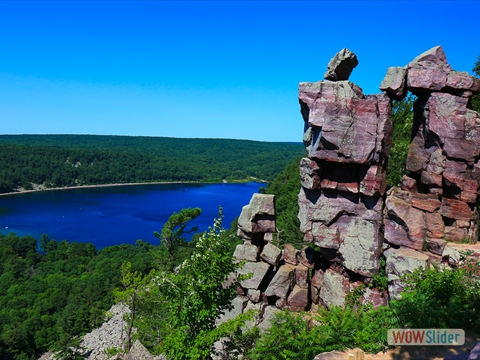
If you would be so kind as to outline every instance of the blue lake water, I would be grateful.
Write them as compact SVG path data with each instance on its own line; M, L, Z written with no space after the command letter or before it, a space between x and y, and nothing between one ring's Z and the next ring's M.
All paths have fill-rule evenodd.
M172 213L188 207L201 207L202 215L191 222L192 226L198 225L201 231L213 225L213 220L217 217L219 206L223 207L223 226L227 228L234 219L239 216L243 206L248 204L252 194L258 192L263 183L243 183L241 184L166 184L121 186L34 192L0 197L0 233L7 234L14 231L18 236L31 235L38 238L44 233L57 240L66 240L80 242L92 242L97 248L124 243L134 244L137 238L158 245L158 239L154 237L153 232L160 231Z

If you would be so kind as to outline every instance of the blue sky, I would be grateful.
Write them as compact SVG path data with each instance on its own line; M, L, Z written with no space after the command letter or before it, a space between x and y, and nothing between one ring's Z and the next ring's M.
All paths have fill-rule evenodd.
M349 78L369 94L375 93L389 66L404 66L416 56L436 45L442 45L453 69L470 72L480 53L479 22L480 1L176 1L50 1L0 1L0 134L95 134L246 139L268 141L302 141L303 122L299 110L297 88L299 82L321 80L331 57L345 46L356 53L360 63Z

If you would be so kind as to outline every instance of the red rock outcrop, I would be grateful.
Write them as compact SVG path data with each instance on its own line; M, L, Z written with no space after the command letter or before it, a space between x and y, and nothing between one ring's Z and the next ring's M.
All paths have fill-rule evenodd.
M239 292L247 302L246 308L271 309L286 308L296 311L308 310L319 306L344 305L349 292L362 284L369 285L380 271L382 255L386 263L384 270L388 280L388 291L367 287L360 300L377 306L386 305L389 297L397 298L402 290L401 276L437 261L457 266L467 250L475 260L480 258L480 246L476 244L478 235L478 213L475 205L480 193L480 115L470 109L470 96L480 92L480 80L465 73L452 70L441 47L436 47L416 57L408 66L389 68L380 86L382 94L364 95L361 88L349 81L348 77L358 61L351 51L344 49L331 60L323 81L299 84L299 103L305 125L303 139L307 155L300 162L301 189L298 196L300 228L304 243L312 243L319 247L319 252L305 245L299 250L290 245L279 248L275 243L275 204L273 196L256 194L240 214L238 234L245 242L235 250L236 260L245 262L238 275L254 274L241 278ZM413 132L406 164L408 175L403 176L401 188L386 189L386 168L392 141L391 99L402 100L408 91L416 95Z
M386 199L385 241L392 244L405 246L417 250L427 250L438 255L442 255L447 241L476 243L478 236L478 215L475 204L479 193L478 163L480 158L480 115L469 108L470 97L480 91L480 80L465 73L453 71L448 64L442 48L438 46L417 57L405 67L404 81L408 90L417 95L414 112L414 128L413 139L409 148L406 167L410 174L405 179L402 190L392 189ZM403 97L389 84L402 82L388 73L380 88L386 93L397 98Z

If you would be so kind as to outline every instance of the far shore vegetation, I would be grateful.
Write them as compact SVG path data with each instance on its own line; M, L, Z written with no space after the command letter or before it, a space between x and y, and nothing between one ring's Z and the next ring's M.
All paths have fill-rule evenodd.
M305 154L303 143L281 143L226 139L184 139L180 138L74 135L0 135L0 193L5 193L38 188L59 188L89 185L122 184L133 183L186 182L219 183L223 181L229 182L264 181L273 180L278 173L297 156Z

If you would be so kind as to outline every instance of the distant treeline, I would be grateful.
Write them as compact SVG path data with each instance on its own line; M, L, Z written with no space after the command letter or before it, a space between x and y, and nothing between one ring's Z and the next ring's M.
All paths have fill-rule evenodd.
M304 154L304 146L300 143L281 143L226 139L199 139L148 137L77 135L0 135L0 193L10 192L19 187L31 190L32 184L42 184L48 187L57 187L117 183L129 183L175 181L219 182L225 179L229 181L251 179L251 177L264 180L271 180L288 164L297 156Z

